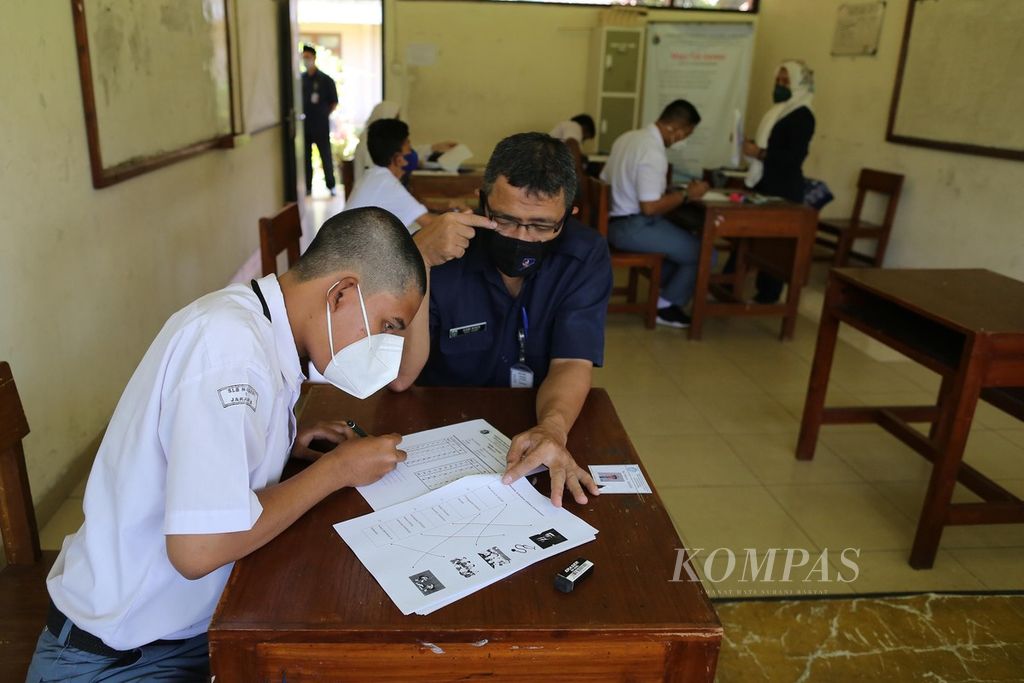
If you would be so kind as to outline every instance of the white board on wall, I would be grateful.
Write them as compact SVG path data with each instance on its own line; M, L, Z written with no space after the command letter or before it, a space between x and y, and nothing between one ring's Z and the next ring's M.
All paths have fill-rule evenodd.
M231 64L229 49L227 5L225 0L148 0L144 2L125 2L121 0L78 0L72 4L94 187L103 187L208 149L229 144L233 130Z
M674 169L694 177L700 177L704 168L716 168L729 165L735 141L733 134L737 111L742 121L746 106L753 52L753 24L745 23L652 23L648 25L641 122L645 125L655 120L667 104L676 99L687 99L697 108L702 121L681 151L669 150L668 155Z
M995 157L1024 159L1024 127L1021 123L1024 106L1024 37L1024 0L944 0L925 2L911 0L904 30L904 45L890 115L888 137L890 141Z

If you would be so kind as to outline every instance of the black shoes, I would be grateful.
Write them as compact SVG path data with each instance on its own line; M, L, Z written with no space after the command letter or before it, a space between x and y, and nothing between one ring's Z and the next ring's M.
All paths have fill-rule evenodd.
M691 323L691 318L676 305L672 305L664 308L658 309L657 313L656 324L677 328L688 328Z

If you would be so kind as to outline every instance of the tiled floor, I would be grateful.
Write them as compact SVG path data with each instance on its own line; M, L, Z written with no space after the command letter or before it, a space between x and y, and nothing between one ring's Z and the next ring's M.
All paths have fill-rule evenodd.
M708 555L721 548L706 565L700 556L694 565L719 580L705 582L712 597L793 594L839 594L884 592L1024 589L1024 525L947 528L934 569L923 571L910 570L907 561L929 471L923 459L875 426L825 426L814 461L797 463L793 454L817 327L811 318L801 318L793 342L777 341L778 324L773 319L711 320L702 342L688 342L682 330L645 330L637 317L612 316L607 325L606 367L595 371L595 384L607 388L686 545ZM829 399L830 403L908 403L932 400L937 388L936 375L846 332L837 350ZM1024 495L1024 425L987 406L979 407L966 459L1018 495ZM750 548L762 559L771 548L778 549L776 575L792 549L792 581L743 581L740 569ZM55 548L81 521L81 489L69 499L42 532L44 547ZM845 548L860 550L856 580L837 582L837 573L853 576L838 560ZM736 569L727 574L730 551L737 558ZM958 489L957 497L969 501L973 494ZM827 550L825 567L818 566Z

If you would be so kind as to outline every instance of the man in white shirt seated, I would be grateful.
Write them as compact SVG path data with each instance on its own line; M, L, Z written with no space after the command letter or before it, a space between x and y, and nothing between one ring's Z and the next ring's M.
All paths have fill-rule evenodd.
M362 399L398 377L405 330L419 309L427 287L423 257L403 225L386 211L370 208L342 212L326 222L296 266L279 278L271 274L248 285L233 285L192 302L169 319L140 362L114 411L86 485L83 526L66 540L46 582L52 603L26 681L210 681L206 629L235 561L262 547L335 489L372 483L404 461L397 434L359 439L341 422L321 423L296 433L295 407L303 378L300 360L305 359L339 389ZM281 483L282 468L290 455L315 461L304 470ZM312 439L325 439L337 445L323 455L310 449Z
M549 134L553 138L563 141L569 149L575 160L578 180L586 177L586 158L582 151L582 145L596 136L596 128L593 118L587 114L580 114L568 120L560 122L553 128Z
M415 198L401 182L401 178L408 162L406 156L411 150L408 124L398 119L380 119L372 123L367 130L367 148L375 166L365 171L363 175L356 183L346 205L346 209L374 206L386 209L399 218L411 233L420 228L430 227L441 219L440 215L430 213L427 207Z
M681 206L688 199L698 200L709 188L703 181L694 181L681 191L667 188L668 162L665 149L681 143L690 136L701 119L696 108L686 100L675 100L666 107L657 121L646 127L622 135L614 143L608 160L600 177L611 185L609 243L624 251L665 254L657 319L658 324L681 328L689 327L690 319L683 309L693 296L700 250L700 238L667 219L665 215Z

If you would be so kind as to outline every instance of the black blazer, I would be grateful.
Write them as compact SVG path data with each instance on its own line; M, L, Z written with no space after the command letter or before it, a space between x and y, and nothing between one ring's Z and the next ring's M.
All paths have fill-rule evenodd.
M804 177L802 173L802 164L808 154L809 144L815 129L815 118L810 109L802 106L777 121L770 134L766 151L762 178L754 189L762 194L782 197L803 204L804 190Z

